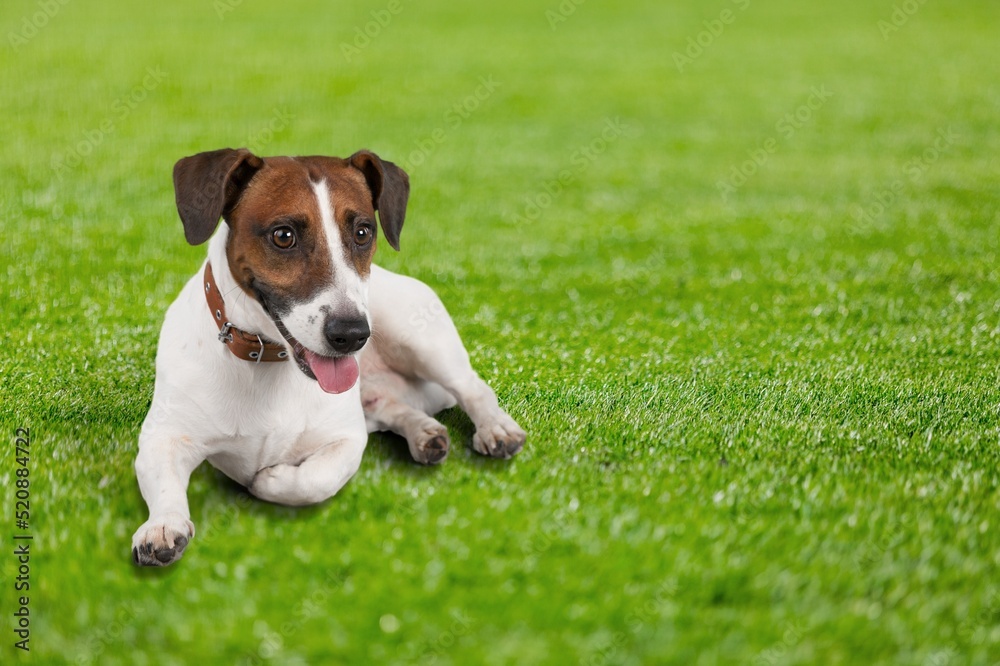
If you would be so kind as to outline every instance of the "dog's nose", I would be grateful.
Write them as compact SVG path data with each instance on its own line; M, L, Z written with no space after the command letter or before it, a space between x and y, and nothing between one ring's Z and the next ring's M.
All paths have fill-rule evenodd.
M367 321L363 319L353 320L345 320L330 318L325 322L324 333L328 342L334 351L341 354L349 354L360 350L365 344L370 336L370 329Z

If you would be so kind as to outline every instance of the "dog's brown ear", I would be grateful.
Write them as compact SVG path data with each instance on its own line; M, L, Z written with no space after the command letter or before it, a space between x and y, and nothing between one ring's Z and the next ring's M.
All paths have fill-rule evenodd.
M254 175L263 165L263 160L244 148L238 150L227 148L203 153L180 159L174 166L173 175L177 208L183 223L186 240L192 245L198 245L209 239L214 232L220 219L236 204L243 189Z
M392 162L382 160L375 154L365 149L357 152L349 158L350 163L364 174L373 199L373 206L378 212L381 225L388 242L395 250L399 251L399 239L404 220L409 193L409 177L403 170Z

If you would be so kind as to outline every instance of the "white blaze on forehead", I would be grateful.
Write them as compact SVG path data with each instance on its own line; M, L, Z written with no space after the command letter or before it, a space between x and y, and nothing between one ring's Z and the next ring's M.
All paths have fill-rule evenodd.
M367 281L360 276L353 264L347 260L341 230L335 219L333 202L326 181L312 184L318 200L322 222L330 253L333 272L333 283L339 303L343 308L334 307L335 311L352 309L359 315L366 315L367 291Z
M336 223L332 201L326 181L311 184L317 199L321 216L321 220L331 251L334 245L340 246L340 234ZM334 253L335 260L338 253Z
M352 263L347 260L340 227L336 222L334 204L326 180L311 184L317 199L326 247L317 247L316 252L329 252L331 272L327 282L319 288L310 300L294 305L283 320L290 334L307 348L319 354L331 353L324 335L324 325L329 316L347 320L362 319L370 320L367 305L367 280L360 276Z

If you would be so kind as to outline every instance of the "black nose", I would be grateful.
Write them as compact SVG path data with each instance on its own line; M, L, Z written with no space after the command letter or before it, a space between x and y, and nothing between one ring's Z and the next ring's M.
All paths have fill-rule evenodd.
M363 319L355 320L345 320L330 318L325 322L324 333L328 342L334 351L341 354L347 354L355 352L362 348L370 336L370 329L367 321Z

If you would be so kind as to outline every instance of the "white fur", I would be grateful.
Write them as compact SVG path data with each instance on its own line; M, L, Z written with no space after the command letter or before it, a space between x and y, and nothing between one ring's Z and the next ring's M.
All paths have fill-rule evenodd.
M164 565L177 560L194 534L186 493L190 473L205 459L262 499L289 505L315 504L337 493L359 468L369 430L389 429L406 436L412 455L423 462L440 462L440 443L447 454L447 430L429 415L459 402L477 426L472 446L482 454L505 457L519 451L526 435L499 406L492 390L474 373L455 327L437 296L424 283L372 266L370 281L362 279L344 257L326 183L315 184L335 271L312 299L283 320L295 338L314 351L324 351L323 315L309 325L310 314L322 315L324 308L356 308L371 321L372 337L360 355L362 380L344 394L327 394L293 362L255 363L239 360L217 338L218 329L206 305L202 268L189 280L166 313L157 351L155 388L151 407L140 433L136 470L141 492L149 507L149 519L133 535L133 551L141 564ZM208 255L231 322L239 328L279 341L282 336L260 304L237 286L226 259L227 224L222 222L209 244ZM367 303L369 281L372 287L371 315Z
M328 242L326 250L330 257L333 272L331 283L318 289L310 300L295 305L282 319L290 334L307 348L315 352L328 355L333 353L325 337L322 324L329 315L345 320L355 320L364 319L370 322L367 306L367 280L363 279L345 257L341 232L334 215L334 203L325 181L312 184L319 207L324 232Z

